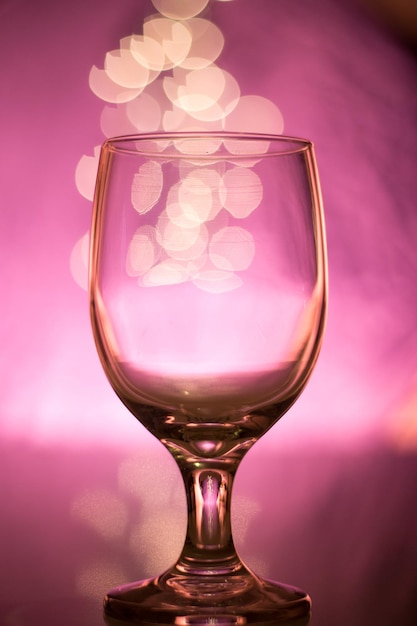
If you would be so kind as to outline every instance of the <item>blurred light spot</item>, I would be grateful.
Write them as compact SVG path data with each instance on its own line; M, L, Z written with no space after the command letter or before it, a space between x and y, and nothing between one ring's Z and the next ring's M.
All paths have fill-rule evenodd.
M128 118L126 111L126 103L116 105L106 105L103 109L100 118L100 127L103 133L106 138L123 135L134 134L138 129L132 124ZM136 103L136 99L132 101Z
M162 124L163 130L167 132L180 130L183 131L194 131L198 132L217 131L222 130L222 124L219 116L219 120L199 122L196 117L196 112L192 116L184 111L185 110L175 107L171 110L166 110L163 115ZM210 108L206 111L209 112Z
M202 69L184 73L185 72L179 69L174 70L173 79L167 78L164 79L164 88L167 95L174 105L183 109L190 114L210 108L217 103L223 92L225 87L225 81L224 72L213 64Z
M388 430L387 434L389 439L389 443L394 445L400 450L406 452L413 451L417 451L417 395L416 386L414 383L414 389L406 398L404 403L400 406L396 406L388 426Z
M122 536L125 531L128 520L128 511L126 506L123 501L108 490L100 489L101 490L89 491L79 496L73 501L71 510L72 516L76 519L80 520L93 529L105 539L113 539Z
M105 70L93 66L89 75L89 84L90 88L95 95L106 102L115 103L120 103L132 100L142 92L143 88L133 89L127 89L113 82Z
M238 84L232 75L221 69L222 75L223 89L217 100L213 102L210 106L203 109L189 110L190 115L196 119L203 122L214 122L226 118L238 103L240 95L240 89Z
M227 226L213 235L209 245L209 255L212 262L216 267L222 270L239 271L247 269L252 262L255 252L255 246L252 234L248 231L240 227L232 226Z
M196 222L191 219L191 216L188 216L184 208L179 202L171 201L169 200L166 208L166 212L170 220L177 226L181 228L193 228L196 226Z
M179 250L170 250L170 257L175 260L184 261L200 261L201 265L204 260L203 256L206 252L209 239L207 229L205 225L201 225L198 232L198 236L194 242L187 248ZM188 275L190 273L188 265L187 264L186 270ZM192 272L193 276L194 272Z
M115 562L108 560L100 560L87 566L78 574L76 584L77 590L81 595L94 598L101 598L104 590L114 587L123 581L127 581L128 576L124 568L119 562Z
M130 89L143 88L149 83L150 72L148 68L138 63L132 54L130 50L122 48L107 53L105 57L104 68L107 74L112 81L119 85Z
M208 4L208 0L154 0L154 6L160 12L145 19L142 34L133 34L120 39L120 49L106 53L103 70L93 67L90 73L90 87L99 97L116 106L105 106L101 116L101 127L106 137L141 132L180 130L197 131L224 130L276 133L283 132L282 114L273 103L259 96L241 96L239 86L235 78L215 64L224 46L224 38L219 28L209 20L198 16ZM161 202L156 228L143 226L137 229L132 236L126 259L126 272L144 286L167 285L190 281L206 291L218 293L237 288L243 281L234 274L248 267L255 253L253 240L246 229L228 226L229 216L242 220L253 212L262 200L263 190L259 176L248 169L256 163L256 158L229 162L237 164L222 177L208 164L203 168L192 160L193 155L214 154L222 144L222 139L204 137L199 140L182 138L173 142L178 152L190 158L179 163L179 178L171 187L162 203L163 180L161 167L155 162L144 163L134 177L131 194L132 205L139 214L145 214ZM231 155L264 153L268 148L268 142L262 141L244 146L230 139L223 143ZM84 168L86 179L80 186L90 198L94 187L93 169L98 166L84 159L76 173L81 182ZM74 274L76 270L77 248L73 256ZM160 75L171 70L171 75Z
M192 18L186 22L191 38L191 46L186 57L177 64L186 69L191 70L201 69L211 64L219 57L224 46L224 38L222 33L216 25L206 19L198 18Z
M126 115L136 132L148 132L156 130L160 127L161 117L162 117L161 108L157 100L148 93L142 93L135 99L126 103Z
M163 177L161 165L154 161L148 161L140 166L139 170L134 176L131 192L131 197L132 205L138 213L143 214L149 211L159 200L162 191L163 181Z
M133 35L125 39L120 42L129 48L134 59L144 67L155 72L160 72L164 69L165 63L165 52L160 42L149 36L143 36Z
M75 173L75 180L77 189L82 196L91 201L93 200L95 184L97 173L100 151L100 146L96 146L94 149L94 156L83 155L77 165Z
M192 212L187 213L187 206L182 205L179 199L179 189L182 184L178 183L169 189L166 205L166 213L169 219L176 225L182 228L194 228L198 222L193 217Z
M192 282L199 288L210 293L222 293L228 291L234 290L242 285L242 279L231 272L213 269L200 272L198 275Z
M237 167L227 171L223 176L220 191L220 197L224 207L236 218L242 219L247 217L257 208L261 201L263 196L263 188L261 180L253 170L243 167Z
M190 126L194 124L194 120L182 110L176 107L171 110L167 110L164 112L162 122L163 130L167 132L176 130L189 128Z
M274 104L259 96L240 96L240 88L234 77L214 64L224 48L224 38L219 28L209 20L197 16L208 4L208 0L155 0L154 6L160 12L145 19L142 34L133 34L120 39L120 49L106 53L103 71L93 67L90 73L90 87L99 97L118 106L105 106L100 119L104 136L161 130L230 130L278 133L282 131L282 116ZM248 173L249 160L226 173L223 179L209 166L192 170L192 159L180 163L178 182L172 186L161 208L156 230L137 229L133 236L126 259L126 272L133 277L141 276L142 285L172 284L190 279L211 291L221 291L242 283L233 273L247 267L248 259L253 256L253 242L242 239L243 230L228 230L227 214L240 219L247 217L258 205L262 197L262 186L255 172ZM151 162L143 165L134 177L131 196L134 208L140 215L149 211L162 199L162 168ZM205 138L198 140L180 139L175 141L175 147L182 155L214 154L222 143L221 139ZM231 154L239 154L241 145L228 139L224 144ZM92 198L93 178L91 173L84 189ZM264 152L269 144L260 141L253 151ZM234 237L227 252L227 236ZM81 163L77 178L88 164ZM172 69L172 75L157 76ZM211 258L209 265L207 260L208 248ZM217 215L223 216L219 223Z
M185 267L178 262L172 261L164 261L150 269L148 273L143 276L143 284L146 286L157 286L178 284L188 280L188 273Z
M178 139L174 141L176 149L183 154L188 155L193 155L204 154L208 155L213 154L217 151L222 142L222 140L215 137L203 137L200 139Z
M206 221L210 213L212 205L212 195L211 188L204 183L199 177L188 176L180 184L178 192L178 199L184 213L189 220L196 225Z
M269 100L261 96L255 95L250 95L246 96L242 96L234 109L225 120L225 130L239 132L251 132L280 134L283 132L284 126L283 118L281 112L275 104Z
M184 513L186 508L184 503L184 511L170 507L155 508L130 532L130 549L140 563L145 569L144 575L149 576L166 568L167 564L171 564L177 560L184 542L185 534Z
M129 276L138 276L148 271L157 261L159 257L160 248L156 240L156 230L151 226L144 225L137 229L129 245L126 263L126 271Z
M187 19L195 16L201 12L206 7L210 0L151 0L156 9L163 15L169 18L176 19Z
M206 168L201 168L190 171L187 175L188 178L194 181L199 181L197 184L203 185L210 190L211 197L210 210L205 219L209 221L213 220L218 214L223 207L223 205L220 199L219 191L221 182L221 177L214 169Z
M156 468L154 461L152 450L146 449L140 456L134 455L123 460L118 469L118 484L120 489L126 493L140 499L142 508L154 511L159 507L163 507L169 504L173 507L181 505L181 496L185 500L185 494L182 485L178 483L174 462L167 455Z
M202 130L207 130L210 124L223 123L228 130L235 124L243 131L242 120L254 131L266 126L269 132L282 131L282 117L276 106L258 95L241 98L237 80L214 64L224 45L224 38L219 29L208 20L192 17L203 9L206 3L175 3L158 0L155 5L165 17L152 16L145 21L142 36L132 35L121 40L119 49L106 54L105 70L113 82L130 89L146 87L152 91L141 92L114 109L107 108L102 124L117 135L115 126L133 127L139 131L156 130L160 127L193 130L196 124L203 124ZM223 179L208 167L190 172L180 170L180 179L170 189L155 229L138 229L132 238L126 260L126 271L131 276L141 277L140 283L145 286L177 284L189 280L209 292L221 292L241 285L241 279L234 274L247 268L254 256L254 242L247 231L226 224L214 231L208 231L205 223L214 221L223 207L235 218L244 219L259 205L263 192L259 177L241 164L224 175ZM133 207L142 215L152 209L160 200L163 184L161 167L154 162L144 163L134 177L131 195ZM206 138L199 140L180 139L175 142L176 150L185 155L215 153L222 143L221 139ZM238 145L230 141L224 143L231 154L239 153ZM172 68L173 74L154 81L157 74ZM261 142L254 150L267 150L267 143ZM163 97L171 103L172 111L167 110ZM254 118L263 120L254 129ZM207 266L207 250L211 261ZM181 24L178 19L187 20Z
M180 64L187 56L190 50L192 42L192 35L190 29L182 23L170 19L153 16L144 21L143 31L144 36L155 40L163 49L165 57L162 70L168 70Z
M237 81L227 72L213 64L207 67L189 72L179 68L174 69L173 76L164 78L163 85L166 95L175 107L181 109L197 120L204 122L214 122L224 119L235 107L239 99L240 91Z
M194 229L202 224L204 220L203 218L202 211L198 211L197 207L194 207L190 205L181 204L180 202L170 202L167 206L166 211L172 223L180 228L189 229ZM197 218L198 214L200 214L200 219Z
M87 291L88 287L88 271L89 249L89 232L88 232L77 241L72 250L70 258L70 270L73 278L81 288Z
M233 517L232 521L233 529L233 534L237 542L243 543L246 537L250 525L253 521L262 511L258 503L244 496L233 496L233 510L236 514Z
M200 233L200 225L197 225L191 228L182 228L169 219L165 211L158 219L157 230L157 238L162 248L169 253L172 249L173 252L187 249L195 243Z

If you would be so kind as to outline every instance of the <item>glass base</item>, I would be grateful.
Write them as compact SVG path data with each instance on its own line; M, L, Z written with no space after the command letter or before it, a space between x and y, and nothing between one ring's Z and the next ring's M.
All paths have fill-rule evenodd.
M159 577L121 586L109 591L104 599L105 622L110 626L116 626L127 622L147 626L165 625L186 626L242 626L246 625L259 626L285 625L294 626L306 626L310 620L311 601L308 595L296 588L260 578L247 572L243 575L227 576L178 576L169 572Z

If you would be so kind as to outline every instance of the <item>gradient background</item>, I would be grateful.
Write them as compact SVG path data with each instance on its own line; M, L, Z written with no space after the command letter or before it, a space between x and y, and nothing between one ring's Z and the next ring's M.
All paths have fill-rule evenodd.
M308 137L315 142L324 196L328 235L331 296L327 332L322 354L308 388L293 409L245 458L236 482L234 514L236 542L243 557L260 573L305 588L314 598L313 626L410 626L417 623L417 253L417 64L414 20L407 17L404 28L395 18L375 15L375 2L316 0L213 0L209 16L226 37L219 63L238 80L242 94L258 94L273 101L283 113L286 134ZM5 624L62 624L34 607L86 600L99 615L102 592L115 583L153 575L172 563L180 548L185 525L185 502L178 472L168 454L123 408L106 381L94 349L88 315L87 294L75 281L70 265L74 247L90 226L91 204L79 194L75 184L76 163L104 140L99 122L103 104L88 88L90 66L102 67L106 52L118 47L120 38L141 31L144 17L154 11L150 0L76 0L67 4L41 0L0 0L1 195L0 238L1 321L0 326L0 600ZM65 610L68 623L82 624L80 617Z

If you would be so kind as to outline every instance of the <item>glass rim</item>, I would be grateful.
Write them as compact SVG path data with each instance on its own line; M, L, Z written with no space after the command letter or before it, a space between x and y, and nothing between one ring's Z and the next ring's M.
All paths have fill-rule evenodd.
M105 140L102 145L102 149L117 153L164 157L183 159L192 156L193 158L218 159L219 154L202 151L190 154L179 151L167 153L164 149L158 150L140 150L140 144L147 142L164 142L171 141L212 139L222 141L232 141L251 142L267 142L280 144L281 148L271 149L238 154L234 153L228 156L235 158L261 158L301 153L311 150L314 145L312 141L302 138L281 134L246 132L214 131L157 131L149 133L130 134L111 137ZM227 158L227 154L221 154L220 158Z

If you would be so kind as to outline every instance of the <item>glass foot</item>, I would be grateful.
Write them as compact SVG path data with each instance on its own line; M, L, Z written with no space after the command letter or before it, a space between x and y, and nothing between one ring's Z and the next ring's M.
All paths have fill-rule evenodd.
M250 574L230 576L174 576L168 572L160 577L129 584L113 589L105 596L104 603L105 621L110 626L129 623L151 626L163 625L188 626L242 626L246 625L259 626L285 625L294 626L305 626L309 623L311 603L308 595L293 587L266 580Z

